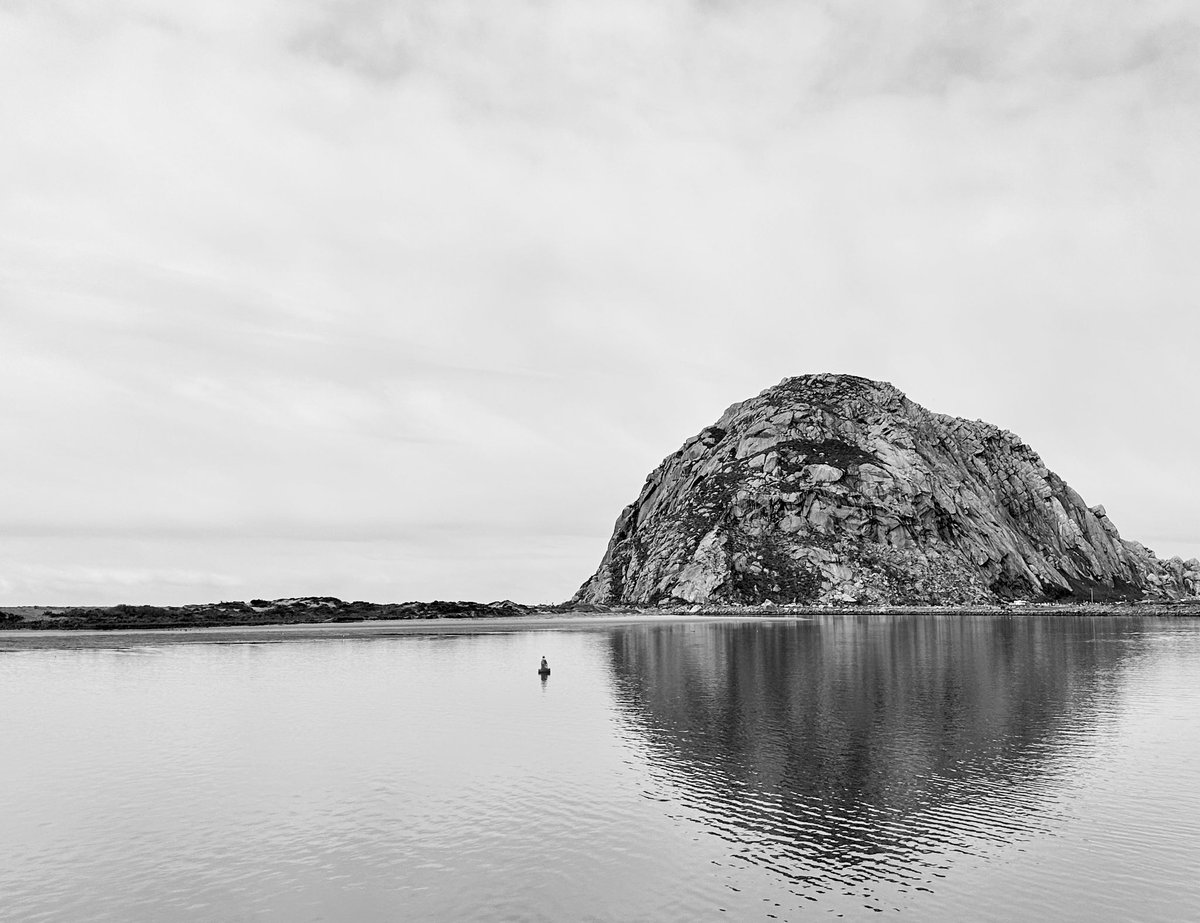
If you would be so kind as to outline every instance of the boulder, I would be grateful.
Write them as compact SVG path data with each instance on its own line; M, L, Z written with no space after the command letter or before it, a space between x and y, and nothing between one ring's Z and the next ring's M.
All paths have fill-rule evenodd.
M650 473L637 500L621 513L600 566L573 597L576 603L635 606L788 603L954 604L1053 599L1181 598L1200 596L1200 562L1159 559L1145 546L1123 539L1102 506L1089 506L1018 437L991 424L936 414L913 402L892 385L853 376L823 374L789 378L753 398L734 405Z

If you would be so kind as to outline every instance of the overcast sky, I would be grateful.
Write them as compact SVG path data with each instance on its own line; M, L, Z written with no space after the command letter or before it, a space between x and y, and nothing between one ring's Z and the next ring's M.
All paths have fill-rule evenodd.
M731 405L790 375L832 370L888 380L929 409L992 422L1018 433L1091 504L1103 503L1122 532L1165 555L1200 555L1200 319L1200 6L1193 0L749 0L414 0L0 1L0 603L187 602L312 594L383 600L434 598L564 600L597 566L616 516L659 461Z

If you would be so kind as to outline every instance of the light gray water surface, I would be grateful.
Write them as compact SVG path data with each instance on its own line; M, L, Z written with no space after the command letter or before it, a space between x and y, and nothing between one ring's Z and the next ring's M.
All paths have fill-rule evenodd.
M1200 907L1200 622L1130 618L840 615L814 620L575 622L283 631L58 635L0 633L0 918L7 920L787 920L897 916L918 920L1195 920ZM543 653L554 670L545 682L535 672Z

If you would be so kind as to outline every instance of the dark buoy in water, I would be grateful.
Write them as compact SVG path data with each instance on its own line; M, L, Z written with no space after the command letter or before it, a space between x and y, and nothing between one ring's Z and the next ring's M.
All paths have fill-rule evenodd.
M550 668L545 657L543 656L538 672L543 678L550 675Z

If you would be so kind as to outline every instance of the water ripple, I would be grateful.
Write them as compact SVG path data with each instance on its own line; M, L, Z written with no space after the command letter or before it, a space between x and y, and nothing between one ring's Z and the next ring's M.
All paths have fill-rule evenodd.
M1125 620L835 618L813 623L644 625L429 638L395 637L263 645L159 643L122 649L37 649L3 660L0 731L7 743L0 766L0 900L5 920L415 919L428 920L798 920L821 914L861 920L895 912L916 920L1189 919L1200 902L1193 866L1200 843L1200 628L1195 623ZM545 685L527 669L544 653L556 666Z

